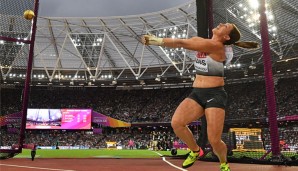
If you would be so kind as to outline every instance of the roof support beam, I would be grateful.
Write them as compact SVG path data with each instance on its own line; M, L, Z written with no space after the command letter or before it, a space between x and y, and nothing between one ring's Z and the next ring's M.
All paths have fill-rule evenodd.
M126 53L134 62L136 64L139 66L140 65L138 60L137 59L133 57L133 55L122 43L115 35L110 28L108 28L104 21L101 19L99 19L99 20L104 27L106 31L111 37ZM117 52L118 51L120 50L116 47L114 48L117 48Z
M87 69L87 71L93 79L94 75L91 73L90 69L84 60L82 56L78 50L79 49L75 48L77 52L78 53L81 60L83 64ZM72 39L69 33L68 32L67 37L70 39L68 40L72 40ZM73 45L74 47L75 45L73 43L73 41L71 41Z
M133 69L129 64L123 55L118 48L117 48L115 44L111 39L107 33L106 38L108 38L111 43L116 50L122 58L123 60L129 68L135 77L138 77L139 75L135 73Z
M283 3L282 7L285 6L288 8L286 10L293 12L295 15L298 15L298 8L287 1L285 0L281 0L282 5Z
M115 67L115 63L112 60L110 56L109 54L108 56L107 50L106 52L104 46L105 42L105 39L103 39L102 45L99 56L98 55L98 59L97 64L95 69L96 69L94 77L96 78L94 79L97 79L101 73L102 70L100 69L100 65L102 61L103 55L104 53L107 58L109 63L112 67ZM93 33L92 31L86 23L85 20L82 20L84 27L84 29L85 27L88 33Z
M58 58L59 54L55 38L52 27L51 20L48 19L48 24L51 37L51 41L53 45L55 53ZM60 60L58 65L60 69L62 67L61 62Z
M164 64L168 63L163 59L163 58L159 56L159 54L154 51L150 46L146 46L146 49L152 53L156 58ZM153 29L153 27L146 22L145 19L144 20L141 16L140 19L143 23L144 23L147 28L148 26Z

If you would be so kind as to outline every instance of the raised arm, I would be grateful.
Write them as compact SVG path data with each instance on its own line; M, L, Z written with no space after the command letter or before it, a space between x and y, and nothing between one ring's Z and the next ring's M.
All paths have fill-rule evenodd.
M209 53L213 53L217 51L221 48L224 46L221 43L214 41L210 39L206 39L199 37L195 37L188 39L168 38L159 38L152 35L144 35L142 38L142 43L146 45L150 45L163 46L173 48L180 48L182 47L186 49L191 50Z

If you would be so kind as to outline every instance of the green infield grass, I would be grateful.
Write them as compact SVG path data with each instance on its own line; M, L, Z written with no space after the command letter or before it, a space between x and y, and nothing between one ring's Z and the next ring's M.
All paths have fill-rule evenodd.
M140 150L119 150L97 149L75 149L69 150L65 149L53 150L49 150L40 149L36 150L36 158L158 158L161 156L158 154L165 155L171 155L171 151L162 151ZM31 158L31 150L23 149L22 153L14 157L16 158ZM189 151L185 150L178 150L176 155L182 155L187 153Z
M98 149L74 149L70 150L68 149L50 150L38 149L36 152L36 158L158 158L161 156L159 155L168 156L172 156L170 151L163 151L141 150L120 150ZM247 157L257 159L261 158L265 153L263 152L233 152L233 155L228 157L236 158L240 158ZM23 149L22 153L14 157L16 158L31 158L31 150ZM188 154L188 150L177 150L177 156L182 155ZM286 157L290 157L295 156L298 158L297 153L296 153L290 152L292 153L283 153ZM204 157L210 158L211 157L212 159L212 155L213 154L209 153ZM265 158L268 159L271 157L271 153Z

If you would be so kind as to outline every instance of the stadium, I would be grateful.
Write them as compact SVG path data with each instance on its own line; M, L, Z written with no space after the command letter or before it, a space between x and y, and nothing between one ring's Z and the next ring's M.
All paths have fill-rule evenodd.
M192 91L192 85L197 76L194 64L196 52L182 48L169 48L162 46L144 46L141 41L142 35L153 35L160 38L177 38L186 39L197 36L208 37L212 28L220 23L235 23L241 32L241 40L259 42L260 49L245 49L233 46L233 58L230 64L224 66L225 91L228 95L228 99L222 139L228 147L227 158L232 170L283 170L288 171L297 170L298 152L298 1L291 0L190 0L178 6L155 12L136 15L101 17L47 17L38 14L41 0L1 0L0 13L0 93L0 124L1 128L0 151L0 170L74 170L78 171L93 170L205 170L218 170L218 159L206 137L203 120L192 121L188 126L200 146L204 147L204 154L192 167L185 169L180 166L189 154L189 150L186 144L176 136L171 126L171 119L177 107ZM35 13L32 19L24 18L24 11L29 9ZM251 1L265 8L266 12L252 6Z

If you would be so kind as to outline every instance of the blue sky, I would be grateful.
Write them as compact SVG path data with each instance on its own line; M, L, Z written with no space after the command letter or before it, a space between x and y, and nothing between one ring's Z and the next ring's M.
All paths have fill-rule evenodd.
M40 0L39 12L39 16L58 17L95 17L118 16L133 15L154 12L170 8L171 8L188 2L192 0Z

